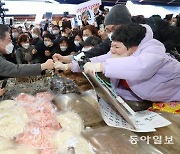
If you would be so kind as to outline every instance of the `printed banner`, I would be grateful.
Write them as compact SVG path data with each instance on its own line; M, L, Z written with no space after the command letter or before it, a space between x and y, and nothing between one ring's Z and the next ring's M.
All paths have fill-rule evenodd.
M81 21L82 17L82 13L86 13L88 17L88 23L93 25L94 23L95 25L94 11L93 11L95 7L99 7L101 4L101 0L90 0L90 1L82 3L78 5L77 4L76 11L76 16L78 24L78 25L82 25L82 19Z

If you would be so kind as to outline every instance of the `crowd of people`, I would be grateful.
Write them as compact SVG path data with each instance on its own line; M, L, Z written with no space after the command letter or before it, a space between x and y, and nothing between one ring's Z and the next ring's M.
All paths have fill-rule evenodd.
M95 10L96 25L90 25L88 22L88 18L86 13L82 14L82 26L75 27L71 27L70 21L66 19L62 22L62 26L54 25L47 20L44 26L36 25L32 25L23 32L22 27L9 27L5 25L0 25L0 78L9 77L40 75L42 71L47 69L70 70L75 72L80 71L78 64L78 58L82 53L85 57L89 58L91 62L87 62L84 66L84 72L102 72L106 77L111 78L111 82L114 86L118 94L127 100L132 100L139 101L143 100L154 101L180 101L180 38L179 15L176 20L174 19L170 20L162 19L159 15L154 15L149 18L145 18L142 16L132 16L126 6L117 4L109 12L102 7L98 10ZM0 89L0 95L3 95L5 89Z

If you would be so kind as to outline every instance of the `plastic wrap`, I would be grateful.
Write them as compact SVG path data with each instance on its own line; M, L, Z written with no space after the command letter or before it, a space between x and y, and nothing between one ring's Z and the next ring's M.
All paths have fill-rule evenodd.
M77 93L79 94L80 92L76 83L72 80L67 78L57 76L49 77L41 76L36 76L34 77L30 77L14 78L8 79L6 89L6 93L2 96L0 98L2 100L11 99L21 93L27 93L31 95L36 95L36 93L45 92L52 92L55 94Z
M29 121L28 115L26 113L25 109L22 107L16 104L16 102L11 100L6 100L8 101L4 101L0 102L0 136L6 138L12 139L13 138L19 134L23 132L25 127Z
M20 145L15 145L12 147L7 149L1 150L0 151L1 154L39 154L37 150L30 148L26 146Z
M149 145L145 142L141 141L137 142L137 144L131 144L130 140L130 136L135 136L137 135L132 132L127 130L116 128L114 128L106 126L107 127L102 127L94 130L92 131L84 132L83 136L91 143L96 154L160 154L164 153L160 151L152 145Z
M91 106L92 105L93 108L100 114L99 106L98 103L97 96L94 90L89 90L87 91L86 91L81 94L81 98L88 102Z
M149 139L150 144L152 144L157 148L166 152L164 153L171 154L175 154L179 153L180 147L179 149L180 145L179 139L180 137L179 131L180 129L180 116L179 114L165 113L160 113L160 115L166 118L172 122L172 124L166 127L164 127L156 129L156 132L148 133L135 133L137 134L141 137L142 136L146 136L150 137L150 141ZM153 139L154 137L159 139ZM158 143L160 144L155 144Z
M59 154L64 154L68 153L70 147L73 147L74 148L75 154L95 154L90 144L90 143L87 142L83 137L73 133L70 131L60 130L62 131L60 131L56 134L54 138L54 142L57 148L58 147L59 147L56 153Z
M70 94L59 95L54 99L54 103L57 107L59 110L68 111L72 111L78 114L83 120L85 126L93 126L97 125L103 121L99 114L98 113L89 103L82 99L79 95L70 93Z
M57 120L61 125L64 130L70 131L78 135L83 131L84 127L82 119L78 114L70 111L68 111L61 113L57 118Z
M78 90L79 88L80 92L83 92L87 90L92 89L92 87L88 80L87 80L81 72L79 73L75 72L74 74L72 71L62 71L64 72L60 73L61 76L66 78L70 78L72 80L78 85Z
M16 142L21 144L30 146L31 148L40 150L47 149L45 150L52 149L50 150L54 149L54 145L51 143L50 138L55 134L55 130L50 127L41 127L37 124L34 124L32 123L28 125L26 130L20 135L16 138Z
M35 96L33 96L26 94L21 94L19 95L15 98L16 102L24 107L28 115L30 120L29 123L23 133L16 137L16 142L23 145L27 145L32 148L34 149L38 149L39 150L41 154L54 154L55 152L55 148L53 144L50 140L50 139L61 127L58 121L57 120L57 113L51 102L54 96L50 93L43 92L45 93L39 93Z
M31 81L33 78L34 77L30 78L27 77L25 81L23 80L17 79L19 78L8 79L8 82L6 88L6 92L1 99L5 100L6 99L12 99L12 97L16 96L21 93L27 93L31 95L34 95L39 92L49 92L50 90L49 80L50 80L49 78L45 78L45 77L38 80L35 80Z
M174 125L180 128L180 114L174 114L166 112L161 112L160 115L172 122L172 125L169 126L171 126Z
M80 93L78 89L78 87L76 83L72 80L70 79L57 76L53 76L55 77L51 78L50 83L50 88L54 94L59 94L74 93Z
M5 149L11 149L9 148L13 147L13 141L11 139L7 139L2 137L0 137L0 151ZM2 152L0 152L0 153L1 153Z
M31 121L33 121L33 123L36 123L43 127L48 126L46 127L51 127L58 128L59 126L58 122L56 120L56 111L53 106L51 102L50 102L53 98L53 97L50 93L46 93L47 92L43 93L38 93L35 97L27 94L22 93L15 98L15 101L24 107Z

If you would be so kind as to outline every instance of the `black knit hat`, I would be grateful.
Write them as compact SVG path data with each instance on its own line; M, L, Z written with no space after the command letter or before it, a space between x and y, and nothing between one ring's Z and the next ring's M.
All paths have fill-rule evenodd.
M125 5L122 5L118 4L114 6L110 11L105 18L104 24L107 26L108 25L116 25L127 24L132 23L131 19L131 15L129 11Z

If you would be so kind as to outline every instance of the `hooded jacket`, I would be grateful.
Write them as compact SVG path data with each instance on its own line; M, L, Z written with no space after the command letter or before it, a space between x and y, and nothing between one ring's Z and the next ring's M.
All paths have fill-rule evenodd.
M175 59L165 53L165 48L163 44L157 40L153 39L153 33L151 29L148 25L143 25L146 29L146 34L144 38L139 45L136 51L132 55L128 57L118 58L111 58L111 52L101 56L91 58L91 62L103 62L103 72L107 78L111 78L111 82L114 86L118 94L127 100L140 101L140 100L161 101L180 101L180 63ZM123 86L119 86L120 79L125 79L130 87L130 90L123 88Z

